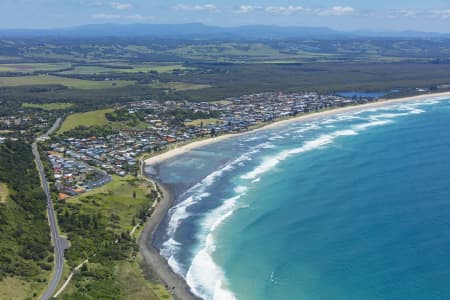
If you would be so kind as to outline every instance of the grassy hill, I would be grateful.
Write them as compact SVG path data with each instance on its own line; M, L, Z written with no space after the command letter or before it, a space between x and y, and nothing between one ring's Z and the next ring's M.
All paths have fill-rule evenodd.
M67 288L59 298L64 300L73 299L146 299L151 300L170 299L170 295L159 282L146 280L144 273L140 266L141 261L134 238L129 233L135 225L145 219L148 209L154 200L150 187L147 182L138 180L131 176L120 178L115 176L111 182L104 186L80 196L58 203L57 208L61 228L69 237L71 245L66 254L67 263L71 269L88 257L90 261L82 271L76 274Z

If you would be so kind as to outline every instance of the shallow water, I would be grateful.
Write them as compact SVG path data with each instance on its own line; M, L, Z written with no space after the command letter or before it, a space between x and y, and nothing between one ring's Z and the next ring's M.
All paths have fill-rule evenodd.
M175 271L184 276L195 293L206 299L450 299L450 116L450 100L431 100L394 105L353 113L346 113L313 121L293 123L252 133L203 147L170 160L157 167L159 179L172 188L178 200L159 232L156 243Z

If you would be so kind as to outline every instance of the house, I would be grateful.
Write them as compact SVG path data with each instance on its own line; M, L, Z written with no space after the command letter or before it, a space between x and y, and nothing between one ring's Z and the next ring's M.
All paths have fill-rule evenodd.
M59 193L58 196L58 200L63 201L61 200L65 200L69 198L70 198L70 196L64 193Z

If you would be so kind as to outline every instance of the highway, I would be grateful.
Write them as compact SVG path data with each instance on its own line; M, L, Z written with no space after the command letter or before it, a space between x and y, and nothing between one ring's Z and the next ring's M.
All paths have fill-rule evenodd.
M69 245L67 240L59 235L57 222L49 188L48 182L46 178L44 168L39 153L37 145L38 141L46 138L54 132L60 126L61 118L58 118L48 132L37 138L35 142L32 145L32 149L35 159L44 192L45 192L47 201L47 211L51 234L52 241L54 245L54 251L55 265L52 276L47 287L47 288L40 298L42 300L47 300L51 298L55 291L63 275L64 261L64 251Z

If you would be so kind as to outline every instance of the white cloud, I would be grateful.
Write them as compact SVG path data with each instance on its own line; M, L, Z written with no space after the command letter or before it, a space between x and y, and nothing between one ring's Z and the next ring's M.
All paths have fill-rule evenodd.
M262 9L263 8L259 6L247 5L241 5L234 10L234 11L238 13L247 13L258 10Z
M138 14L134 14L136 15L131 15L123 16L123 18L127 20L142 21L148 20L152 20L155 18L152 16L146 16Z
M138 14L132 15L109 14L108 14L101 13L97 14L94 14L92 17L95 19L112 20L116 20L135 21L140 21L151 20L155 18L152 16L146 16Z
M115 2L111 2L109 3L112 8L119 10L125 10L130 9L132 8L132 4L128 3Z
M420 12L412 10L390 10L386 16L390 19L401 18L413 18L423 14L423 12Z
M268 6L263 10L269 13L274 14L291 15L297 13L303 12L307 12L309 10L307 9L306 9L301 6L293 6L291 5L286 7L282 6Z
M99 14L94 14L92 17L95 19L120 19L121 17L121 15L114 14L110 14L98 13Z
M185 11L189 11L208 12L215 12L219 11L217 7L218 6L216 6L212 4L196 5L179 4L175 6L175 9Z
M81 0L80 3L81 5L91 7L95 7L102 6L104 5L103 1L97 0Z
M347 6L334 6L328 9L321 9L317 10L317 14L323 16L339 16L351 14L355 12L355 10L353 7Z
M339 16L351 14L355 13L355 8L348 6L335 6L328 8L306 8L308 7L290 5L288 6L264 6L266 7L258 6L246 5L242 5L233 10L238 13L250 13L256 11L260 11L275 15L284 15L305 14L309 14L321 16Z
M430 12L432 16L439 17L445 19L446 19L450 18L450 9L446 9L448 10L434 10Z

